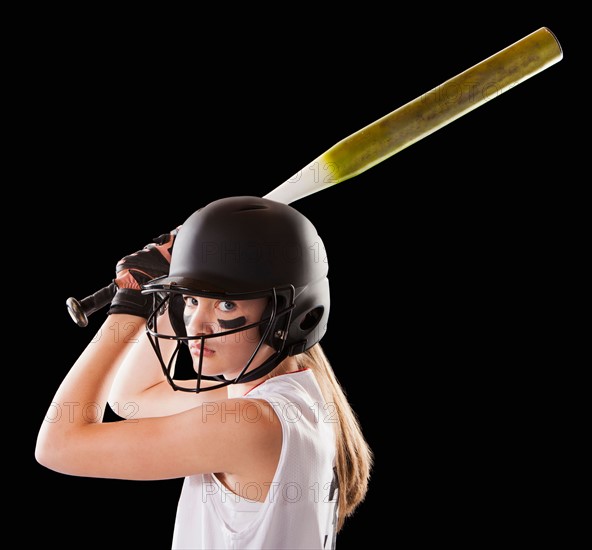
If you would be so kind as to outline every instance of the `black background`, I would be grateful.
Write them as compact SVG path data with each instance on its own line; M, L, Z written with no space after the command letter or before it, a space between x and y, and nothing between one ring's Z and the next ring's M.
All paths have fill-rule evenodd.
M142 482L74 478L49 471L35 463L33 452L38 429L59 382L99 326L105 313L97 312L86 329L75 326L65 310L68 296L83 298L111 281L117 260L184 221L194 210L214 199L232 195L263 196L338 141L544 25L554 32L564 48L564 60L355 178L292 204L315 223L328 251L333 309L324 345L377 457L368 497L338 537L337 548L359 548L357 539L397 541L411 537L416 548L434 537L442 542L505 541L506 528L526 526L524 507L546 498L539 484L541 432L548 429L549 409L538 409L536 392L523 392L530 382L534 354L553 353L534 327L546 325L557 267L564 259L564 231L578 186L570 171L567 112L573 107L574 94L568 78L575 54L565 16L540 10L531 16L509 16L498 11L475 15L427 8L393 18L390 10L366 10L364 3L343 20L311 13L300 21L293 15L229 13L224 19L190 21L186 13L144 18L75 14L77 25L63 24L54 12L48 27L40 14L19 44L27 62L14 65L18 124L11 147L19 166L14 207L26 227L16 257L18 283L12 297L27 305L18 309L18 334L23 340L24 392L19 390L18 409L27 420L23 484L15 497L16 507L33 525L23 540L60 547L169 548L181 480Z

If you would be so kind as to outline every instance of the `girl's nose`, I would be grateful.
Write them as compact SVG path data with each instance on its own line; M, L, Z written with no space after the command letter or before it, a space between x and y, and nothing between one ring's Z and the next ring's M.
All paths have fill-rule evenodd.
M192 308L188 313L187 309L184 314L184 318L187 334L189 336L196 336L212 334L218 331L216 320L213 311L205 305L200 304L196 307Z

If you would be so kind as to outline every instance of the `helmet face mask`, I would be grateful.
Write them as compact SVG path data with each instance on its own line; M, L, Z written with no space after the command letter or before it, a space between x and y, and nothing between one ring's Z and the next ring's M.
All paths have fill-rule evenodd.
M163 298L154 309L147 322L146 332L160 363L164 374L168 382L175 390L198 393L215 389L232 384L255 380L266 374L288 355L285 345L294 304L294 290L292 286L281 289L272 289L267 293L259 293L255 296L243 296L196 293L187 288L166 291L162 288L158 293ZM218 331L208 334L188 335L182 319L183 299L188 296L205 297L234 302L263 297L268 296L268 303L261 319L236 328ZM239 339L242 333L258 327L259 337L258 341L253 343L253 350L248 360L240 365L240 372L235 376L227 378L222 375L207 375L202 373L203 361L203 351L207 341L211 339L225 339L234 335ZM196 340L200 348L199 357L194 364L196 375L196 382L194 387L177 384L173 377L174 367L183 349ZM161 313L168 310L174 334L159 332L158 319ZM165 359L160 344L160 339L176 341L176 346L169 360ZM273 349L273 353L253 369L249 369L254 363L265 344ZM203 380L208 381L208 385L202 385Z
M168 276L154 279L143 286L144 294L154 294L155 307L147 323L147 333L169 383L176 390L197 392L205 391L228 385L256 380L267 374L285 358L305 351L320 340L325 333L329 311L328 261L320 253L324 248L315 228L308 219L290 206L258 197L231 197L213 202L191 215L181 227L174 243ZM214 334L187 335L183 316L186 296L192 296L232 302L267 297L267 306L260 320L238 328L230 327ZM202 374L204 344L209 338L237 337L256 326L260 337L249 360L232 372L228 378L210 372ZM192 364L198 378L196 388L189 389L173 382L174 364L185 346L196 346L195 339L202 348ZM158 328L159 312L167 308L174 334L163 334ZM160 339L174 340L178 343L170 361L165 361L159 344ZM271 352L271 356L261 361L261 356ZM209 380L202 388L201 380Z

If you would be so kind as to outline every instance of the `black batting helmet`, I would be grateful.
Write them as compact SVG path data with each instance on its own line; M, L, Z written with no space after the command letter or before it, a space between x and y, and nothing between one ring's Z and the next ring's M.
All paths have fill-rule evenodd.
M314 226L305 216L291 206L263 198L247 196L238 196L216 200L192 214L180 228L174 244L168 276L152 280L143 286L143 293L156 293L161 299L155 301L155 308L147 323L147 332L170 384L176 389L199 392L233 383L246 382L260 378L271 371L285 357L302 353L321 340L326 331L330 301L327 260L323 243ZM229 301L268 297L268 306L259 324L261 336L260 347L264 342L274 348L274 354L262 364L248 372L249 363L232 380L201 375L201 360L197 375L197 387L188 389L174 383L171 374L173 358L166 365L160 352L159 338L177 340L177 354L182 344L195 339L218 337L251 328L253 324L236 330L226 331L207 336L188 336L182 319L183 300L187 295L215 298ZM158 313L168 306L175 335L168 335L158 332ZM218 381L213 385L201 387L201 378Z

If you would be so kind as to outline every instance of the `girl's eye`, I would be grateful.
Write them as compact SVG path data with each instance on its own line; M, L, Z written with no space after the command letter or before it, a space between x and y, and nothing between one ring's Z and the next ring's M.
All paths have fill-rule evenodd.
M195 297L189 296L185 296L184 298L185 306L187 306L194 307L198 305L198 301Z
M225 312L229 312L233 311L236 307L236 304L232 302L226 301L224 302L220 302L219 306L222 311Z

